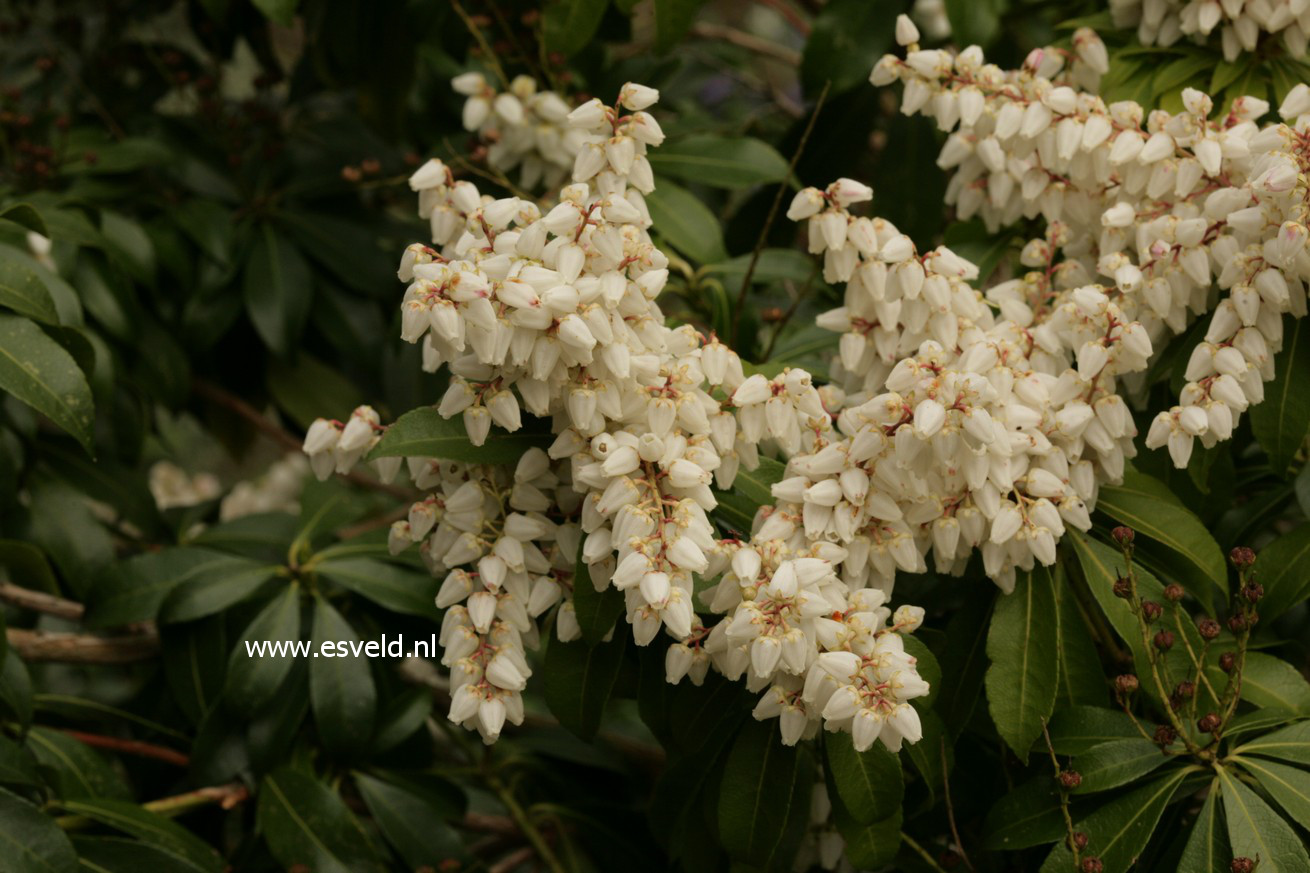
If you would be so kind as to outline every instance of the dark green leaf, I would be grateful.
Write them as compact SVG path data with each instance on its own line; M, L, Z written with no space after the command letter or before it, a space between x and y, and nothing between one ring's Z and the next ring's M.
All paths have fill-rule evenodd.
M997 601L987 638L986 651L991 663L985 681L989 710L1000 734L1015 753L1026 762L1029 750L1053 710L1058 682L1058 631L1053 617L1056 607L1052 576L1049 570L1040 567L1029 573L1020 574L1013 592Z
M33 232L49 237L50 234L45 222L39 213L29 203L15 203L0 210L0 218L17 224Z
M1234 750L1235 754L1265 756L1310 766L1310 721L1305 721L1281 729L1257 738L1241 745Z
M26 747L4 736L0 736L0 783L13 785L36 786L41 784L36 761Z
M111 566L96 581L87 600L86 625L92 628L105 628L154 619L168 594L180 585L208 574L227 575L256 566L252 562L206 549L182 547L136 556Z
M191 621L223 610L250 597L277 574L278 567L237 559L237 563L218 564L199 573L178 585L166 596L159 610L158 621L164 623Z
M185 624L164 625L160 629L164 670L172 698L193 724L198 724L218 699L225 682L228 650L224 617L220 615Z
M1259 783L1293 821L1306 828L1310 828L1310 775L1304 770L1257 758L1237 758L1238 763L1256 778Z
M828 81L836 94L868 81L869 73L879 58L893 46L895 16L901 10L897 4L872 3L867 0L834 0L825 5L816 17L802 57L801 78L807 94L817 94Z
M1008 5L1007 0L945 0L946 13L950 23L953 36L960 40L960 45L985 45L991 41L998 31L1000 24L1000 17Z
M120 776L103 754L60 731L42 727L33 727L28 734L28 746L43 768L51 771L54 776L52 782L59 797L63 799L104 798L130 800L130 792Z
M24 661L20 657L8 655L0 660L0 711L17 722L20 726L25 728L31 723L33 710L31 683Z
M1087 620L1062 565L1055 572L1054 592L1057 603L1059 650L1057 706L1098 705L1106 700L1106 683L1100 659L1088 628Z
M1310 564L1310 523L1303 524L1279 537L1259 552L1256 568L1258 580L1266 592L1259 605L1261 621L1271 621L1310 596L1310 572L1306 572Z
M1212 784L1203 806L1194 823L1178 867L1179 873L1231 873L1231 856L1220 798L1219 782L1216 778Z
M0 390L6 391L44 415L57 425L77 438L87 452L92 453L92 432L94 405L89 384L73 357L29 319L0 313Z
M614 627L615 623L625 612L625 599L622 592L609 583L603 590L597 591L591 578L588 565L583 561L580 549L575 568L572 597L576 616L584 640L590 645L598 644Z
M297 585L292 584L267 604L248 626L229 657L225 694L227 703L243 714L253 713L271 700L296 661L294 655L250 654L247 643L271 642L300 642L300 592Z
M719 504L714 514L744 534L750 534L755 513L761 505L773 506L774 500L770 488L784 477L785 465L773 459L761 456L756 470L739 469L730 492L714 490L714 495Z
M368 659L351 655L340 644L359 643L359 638L350 625L322 596L314 599L313 634L314 659L310 665L310 698L319 735L325 746L338 756L358 756L367 751L366 741L372 733L377 701L377 695ZM330 657L322 646L329 641L338 642L336 657Z
M435 599L440 583L429 574L366 558L342 558L322 561L316 565L316 572L335 583L395 612L434 618L437 614Z
M789 171L788 161L771 146L761 140L750 137L726 137L709 134L701 134L687 137L672 143L666 143L650 154L650 163L657 174L671 176L685 181L724 188L744 188L760 184L785 181Z
M623 661L623 653L629 633L616 632L610 642L591 646L584 641L563 642L553 638L547 646L543 667L545 701L551 712L563 726L583 740L590 741L598 730L606 703L609 699Z
M335 369L303 351L295 360L294 364L276 360L269 368L267 381L270 392L280 407L302 428L307 429L318 417L347 420L352 410L364 402L363 396L352 382Z
M544 39L548 50L570 56L587 46L591 41L609 4L609 0L552 0L545 7L543 17Z
M1275 377L1266 387L1264 400L1250 410L1252 430L1269 457L1270 466L1277 475L1285 476L1294 458L1304 444L1310 428L1310 394L1303 390L1305 375L1310 372L1310 328L1306 327L1303 318L1284 316L1283 347L1275 357Z
M1079 755L1073 760L1073 768L1081 774L1083 780L1073 793L1085 794L1108 790L1137 780L1170 760L1155 743L1139 736L1102 743Z
M380 707L378 715L378 728L372 743L373 753L380 753L391 749L410 737L422 727L433 710L433 697L426 688L412 688L387 700Z
M10 580L22 586L52 594L60 594L60 589L48 559L43 551L30 543L9 539L0 539L0 565L8 569Z
M777 725L772 720L749 722L738 735L727 759L719 792L717 819L721 843L732 858L762 869L789 869L800 837L808 821L814 766L805 747L783 745Z
M77 867L76 854L66 835L55 823L53 818L9 791L0 788L0 858L4 859L7 873L73 873Z
M278 354L287 354L293 349L304 325L313 296L313 277L309 266L297 248L267 223L256 237L255 246L245 271L244 292L247 310L258 333L268 347Z
M654 231L680 252L697 264L712 264L727 260L720 222L711 210L699 199L686 189L667 181L661 181L657 188L648 195L646 201L652 219Z
M300 0L252 0L254 6L262 12L265 16L283 27L291 27Z
M482 446L474 446L470 441L460 418L443 419L434 408L426 407L409 411L389 426L376 447L368 454L367 459L398 456L435 458L481 464L513 464L529 449L535 447L544 448L550 445L552 438L545 430L526 429L511 433L494 426Z
M0 305L6 306L18 313L50 325L59 324L59 315L49 291L37 270L30 265L30 257L9 245L0 245Z
M969 723L985 683L984 677L987 669L986 642L994 601L999 596L992 584L973 587L961 608L953 614L946 628L946 637L952 643L942 648L939 658L943 676L942 687L937 696L936 708L941 715L950 737L958 737Z
M418 869L426 866L437 870L445 860L462 858L464 852L458 836L449 825L437 817L441 807L441 799L419 791L412 785L404 785L360 773L354 773L355 784L382 833L405 862L407 869Z
M188 540L189 545L213 549L263 561L283 561L288 552L288 548L299 529L299 522L296 516L284 511L275 511L246 515L210 526Z
M79 873L138 873L148 870L152 873L204 873L211 868L197 866L175 852L143 842L122 837L96 837L74 836L73 843L78 855Z
M183 858L195 869L217 873L225 868L225 864L215 850L187 829L166 818L133 803L102 798L89 798L81 800L67 800L61 804L68 812L88 818L128 834Z
M690 28L704 0L654 0L653 5L655 16L657 51L668 52L679 44Z
M1052 842L1065 835L1067 831L1054 779L1049 775L1043 775L1030 780L1007 794L993 805L987 815L984 827L986 835L984 846L992 850L1015 850Z
M257 816L258 824L274 856L286 868L303 865L316 873L372 873L379 869L376 854L365 832L340 797L330 788L310 775L285 767L265 777L260 787Z
M845 857L854 865L863 870L884 868L895 859L901 844L902 811L898 809L895 814L885 819L866 825L857 825L840 818L836 821L845 843Z
M811 257L798 250L767 248L761 251L752 276L753 283L779 282L785 280L801 283L805 282L815 273L817 266ZM709 275L722 276L724 281L739 286L749 267L753 255L745 254L720 263L703 266L702 271Z
M1310 869L1310 859L1305 846L1292 827L1255 793L1226 768L1220 767L1217 772L1221 783L1229 839L1234 856L1259 860L1259 873L1300 873Z
M1310 714L1310 684L1295 667L1279 658L1260 652L1248 652L1242 672L1241 698L1258 706L1275 706L1302 714Z
M1049 725L1049 732L1055 752L1064 755L1080 755L1104 743L1142 736L1133 725L1132 718L1121 711L1089 706L1076 706L1057 710Z
M903 795L903 780L900 762L897 756L879 742L864 752L856 751L850 734L842 731L826 735L824 743L827 764L844 807L853 819L860 824L869 824L889 817L899 809Z

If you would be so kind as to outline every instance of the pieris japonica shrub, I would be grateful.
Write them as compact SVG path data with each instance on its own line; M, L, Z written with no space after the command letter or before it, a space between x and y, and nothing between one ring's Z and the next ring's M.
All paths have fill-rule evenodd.
M433 10L307 0L243 8L193 4L127 13L37 5L0 22L12 43L0 121L12 147L0 207L0 522L0 592L8 646L0 656L0 870L639 870L1310 871L1310 682L1306 682L1310 584L1309 375L1310 87L1298 2L916 3L453 0Z

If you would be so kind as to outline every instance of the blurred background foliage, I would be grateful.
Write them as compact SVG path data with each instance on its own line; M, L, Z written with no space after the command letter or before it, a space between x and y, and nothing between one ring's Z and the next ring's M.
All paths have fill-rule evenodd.
M512 189L464 129L450 78L469 69L526 74L578 101L638 80L662 89L654 232L676 257L666 314L733 339L743 358L768 371L799 364L821 375L837 339L812 322L840 299L775 208L795 188L850 175L875 187L875 210L927 247L945 241L995 279L1010 275L1035 225L988 235L978 222L955 223L941 205L947 179L934 162L942 135L866 82L876 58L891 49L900 0L388 0L66 0L6 3L0 13L0 431L0 581L9 646L0 665L0 869L101 870L536 870L545 856L563 870L727 870L786 869L806 833L815 755L778 746L773 726L750 722L751 697L740 686L711 678L703 689L664 685L662 651L607 643L602 688L569 674L530 695L528 726L485 751L446 725L444 687L430 662L394 659L303 662L246 659L242 639L427 639L437 630L433 581L416 562L388 556L383 534L410 491L361 473L329 484L307 483L298 435L318 415L342 417L366 400L388 421L441 396L442 378L421 374L417 347L399 342L395 265L403 246L426 235L404 180L422 160L435 155L491 193ZM824 753L830 780L867 769L880 789L867 796L831 781L842 833L859 868L1038 870L1064 832L1041 745L1025 763L1004 746L981 695L995 588L976 570L964 580L923 577L902 582L910 601L933 605L919 656L940 691L924 704L929 738L903 754L856 762L833 740ZM1253 731L1310 716L1305 513L1310 501L1302 435L1271 455L1244 422L1236 437L1179 472L1151 453L1136 466L1166 485L1163 517L1195 521L1206 557L1240 544L1256 548L1276 578L1281 616L1255 637L1271 691L1246 700ZM1092 1L943 0L924 31L930 44L980 44L1003 67L1090 24L1113 48L1106 94L1170 108L1181 86L1280 98L1307 70L1272 48L1229 64L1210 46L1138 47ZM1104 723L1111 739L1124 739L1107 684L1126 658L1092 604L1098 579L1073 555L1059 576L1078 597L1057 603L1081 660L1052 726L1061 756L1091 749L1079 726ZM1163 820L1143 869L1173 869L1190 826L1207 816L1194 771L1168 770L1193 790L1157 810L1136 851ZM1141 392L1158 403L1177 391L1193 336L1166 349ZM1150 767L1101 783L1142 828L1137 792ZM1212 566L1188 600L1193 612L1224 612L1211 601ZM1171 581L1177 557L1148 545L1143 561ZM1306 361L1287 358L1280 377L1289 385ZM763 850L753 840L758 827L778 838ZM1099 800L1078 798L1075 813L1096 812ZM762 819L733 812L761 800ZM1098 532L1124 519L1101 513Z

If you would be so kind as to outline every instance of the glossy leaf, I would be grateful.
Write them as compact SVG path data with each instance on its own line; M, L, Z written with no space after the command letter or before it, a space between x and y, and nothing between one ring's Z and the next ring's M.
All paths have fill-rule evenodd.
M295 346L307 317L312 299L314 279L308 265L297 247L266 223L256 237L255 247L245 270L243 286L247 311L260 337L270 349L279 354L288 354Z
M1305 375L1310 372L1310 327L1306 326L1303 318L1284 316L1283 347L1275 356L1274 379L1265 386L1264 400L1250 409L1252 431L1268 455L1270 466L1276 474L1284 477L1310 432L1310 394L1304 390Z
M801 65L801 79L807 94L815 95L829 82L834 93L840 93L867 82L869 72L880 57L893 46L894 24L898 8L890 4L871 3L866 0L834 0L825 5L815 18L810 36L806 42Z
M1057 707L1102 704L1107 700L1107 686L1101 662L1080 605L1062 566L1056 568L1053 589L1057 605L1058 659Z
M998 599L988 634L986 649L990 664L985 679L987 700L993 721L1006 744L1026 763L1030 748L1053 710L1058 681L1058 631L1053 617L1056 607L1051 572L1039 567L1032 572L1019 574L1013 593Z
M40 786L41 780L37 768L37 762L25 745L0 735L0 784L30 786Z
M275 858L286 868L302 865L318 873L372 873L379 870L376 854L365 832L340 797L324 783L302 772L285 767L265 777L259 788L257 814L258 824Z
M1232 853L1229 845L1220 796L1219 780L1215 778L1193 826L1179 863L1178 873L1231 873L1231 863Z
M130 800L130 791L104 754L82 743L61 731L43 727L33 727L28 734L27 745L42 766L53 774L52 784L61 799L108 799Z
M840 819L836 822L845 842L845 857L860 869L880 869L894 861L901 844L902 811L898 809L895 814L885 819L868 824L852 824Z
M727 258L720 222L711 210L691 192L671 182L661 181L656 189L646 196L646 202L656 231L673 247L697 264L719 263Z
M312 633L313 656L310 665L310 697L319 736L328 750L340 756L358 756L366 751L366 741L372 735L377 699L377 694L368 658L352 656L339 647L341 643L359 642L359 638L349 623L321 595L314 598ZM322 643L337 641L337 657L330 657Z
M101 798L63 801L62 805L69 813L82 816L128 834L183 858L192 868L219 873L226 866L216 851L193 833L172 820L132 803Z
M46 324L55 325L59 323L59 315L50 293L40 275L30 264L30 257L9 245L0 245L0 306L8 307L20 315L27 316Z
M76 854L67 836L55 823L54 819L13 793L0 787L0 855L10 873L74 873L78 866Z
M656 46L659 51L666 52L673 48L686 34L690 28L698 11L705 0L653 0L656 30Z
M1304 770L1276 762L1254 758L1236 758L1237 762L1253 776L1289 818L1306 828L1310 828L1310 775Z
M1218 769L1218 777L1221 783L1229 839L1234 856L1259 860L1260 873L1298 873L1310 869L1310 859L1304 844L1291 826L1226 767Z
M1116 740L1097 745L1075 758L1071 767L1082 775L1082 781L1073 793L1085 794L1108 790L1136 781L1171 760L1155 743L1140 737Z
M435 597L441 581L427 574L378 560L363 558L341 558L322 561L316 565L316 572L335 583L364 597L385 608L395 612L432 618L436 617Z
M12 222L28 230L49 237L50 232L42 216L30 203L15 203L0 209L0 219Z
M282 593L270 601L251 622L234 648L229 657L225 694L228 704L243 714L253 713L271 700L297 660L293 655L248 654L246 643L300 641L300 593L297 585L288 585Z
M752 283L764 283L788 280L798 283L808 281L817 269L814 260L803 252L792 249L765 248L761 251L752 276ZM726 284L739 286L749 268L752 254L745 254L717 264L707 265L701 269L708 275L721 276Z
M750 137L730 137L702 134L688 137L661 146L650 153L650 163L657 174L672 176L684 181L725 188L744 188L759 184L782 182L788 177L789 162L771 146L761 140Z
M622 664L623 653L629 634L616 632L609 642L591 646L581 640L567 642L551 639L547 646L543 665L545 701L551 712L564 727L584 741L590 741L596 734Z
M726 492L715 489L714 494L719 503L713 513L745 535L750 533L755 513L761 505L773 505L771 487L783 478L785 465L773 459L761 456L756 470L739 469L732 488Z
M888 818L899 809L904 792L901 765L898 757L879 742L864 752L855 750L850 734L842 731L825 735L824 746L828 767L844 807L853 819L860 824L868 824Z
M988 812L984 826L986 848L994 850L1015 850L1057 841L1067 833L1055 780L1047 773L1026 782L999 799Z
M809 814L809 802L813 781L813 764L805 747L783 745L776 723L751 721L738 735L728 755L719 792L717 819L721 842L732 858L762 869L777 868L788 869Z
M625 599L623 593L609 583L600 591L596 590L587 564L583 561L580 549L575 565L572 598L576 617L584 640L590 645L597 645L615 626L615 622L625 613Z
M513 464L530 448L546 448L553 439L545 430L525 429L511 434L494 425L483 446L474 446L468 438L461 417L443 419L435 408L423 407L407 413L387 428L378 444L368 455L368 459L397 456L434 458L480 464Z
M544 39L547 49L567 56L575 54L588 45L594 35L609 4L609 0L553 0L545 5L543 20Z
M1261 652L1247 652L1242 677L1241 698L1258 706L1275 706L1302 714L1310 714L1310 684L1295 667L1280 658Z
M1142 736L1133 725L1131 717L1121 711L1089 706L1078 706L1058 709L1048 727L1054 750L1061 755L1080 755L1102 744Z
M5 391L39 412L76 438L88 453L92 453L92 428L94 413L94 401L86 378L70 354L28 318L0 313L0 391Z
M1310 766L1310 721L1303 721L1246 742L1235 749L1235 753L1245 756L1254 755L1274 758Z
M114 565L97 579L88 599L86 621L88 627L101 628L117 626L154 619L168 594L182 584L209 574L224 576L253 568L253 562L207 549L183 547L163 550L133 557Z
M400 784L357 772L353 777L361 796L382 833L405 862L407 869L419 869L425 866L438 869L444 861L461 858L464 853L458 835L451 826L435 817L441 800L416 790L415 786Z
M201 572L179 584L168 593L159 609L158 618L160 623L184 622L206 617L247 599L275 577L278 567L251 561L242 561L238 563L223 563Z
M1264 588L1265 594L1258 606L1262 622L1271 621L1310 596L1310 574L1306 568L1310 566L1310 523L1305 523L1282 535L1259 551L1256 566L1258 580Z

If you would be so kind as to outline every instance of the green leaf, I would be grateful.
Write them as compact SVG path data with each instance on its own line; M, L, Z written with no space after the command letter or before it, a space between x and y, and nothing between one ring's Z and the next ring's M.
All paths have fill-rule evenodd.
M54 819L13 793L0 788L0 855L4 860L7 873L74 873L78 865L75 851L67 836L55 823Z
M624 650L629 633L617 632L609 642L591 646L584 641L562 642L554 637L547 646L542 671L544 675L544 698L549 709L564 727L588 743L596 734L622 664Z
M1021 760L1027 761L1029 750L1053 711L1058 681L1058 630L1052 618L1056 608L1053 577L1048 569L1039 567L1027 574L1020 574L1014 592L997 600L987 639L986 651L991 663L985 678L986 692L990 713L1000 735Z
M246 643L267 641L275 643L285 641L300 642L300 592L297 585L291 584L278 596L271 600L249 624L229 658L225 692L227 703L240 713L249 715L271 700L296 661L294 655L248 654Z
M946 629L946 638L952 642L941 650L939 658L944 679L935 704L952 738L958 737L969 724L985 683L984 679L988 665L986 654L986 643L994 601L1003 596L989 583L972 587L963 605L951 618Z
M678 45L689 30L704 0L653 0L656 30L656 50L662 53L668 52Z
M1296 455L1304 444L1310 428L1310 394L1304 390L1304 378L1310 371L1310 328L1306 327L1303 318L1284 316L1284 345L1275 358L1275 377L1266 387L1264 400L1250 410L1252 431L1266 452L1273 472L1285 477Z
M995 851L1010 851L1053 842L1066 834L1066 827L1054 779L1044 774L1024 783L1001 798L990 808L984 824L985 839L983 847Z
M1212 581L1225 596L1228 590L1227 571L1220 547L1196 515L1181 505L1168 488L1157 480L1129 468L1125 470L1123 486L1102 486L1096 508L1135 530L1137 534L1158 542L1183 560L1186 573L1179 572L1177 580L1204 604L1210 603L1209 593L1204 590L1203 580Z
M744 534L750 534L755 513L761 505L773 505L771 486L782 480L785 470L785 465L771 458L761 457L755 470L739 469L731 491L727 492L714 489L713 493L719 504L714 511L715 515Z
M1057 705L1062 707L1084 705L1098 705L1106 700L1106 682L1100 659L1081 608L1062 564L1055 569L1054 592L1057 603L1058 653L1058 670Z
M246 515L207 527L196 535L189 538L188 545L216 550L263 561L280 561L285 558L289 545L299 529L299 519L285 510Z
M172 219L206 255L221 265L227 265L231 258L235 235L235 225L232 212L214 200L202 198L195 198L185 202L171 212Z
M1089 834L1089 844L1083 856L1094 855L1102 860L1104 873L1127 873L1149 841L1167 804L1190 771L1186 768L1179 768L1097 809L1086 817L1075 820L1075 830ZM1073 869L1072 852L1063 842L1053 848L1040 869L1040 873L1062 873Z
M685 181L732 189L785 181L789 172L789 162L771 146L761 140L751 137L727 137L710 134L698 134L667 144L650 153L650 163L658 174L672 176Z
M276 353L287 355L295 346L307 317L313 296L313 277L308 264L296 246L276 231L271 224L265 224L257 238L244 275L244 293L247 310L258 333L268 347Z
M154 619L166 597L178 586L208 574L223 576L256 566L253 562L207 549L182 547L136 556L112 565L96 579L87 599L86 625L91 628L106 628Z
M1141 736L1133 724L1132 718L1123 712L1093 706L1078 706L1058 709L1049 725L1049 732L1054 750L1061 755L1081 755L1102 744Z
M1234 776L1227 768L1219 767L1217 771L1220 780L1230 843L1234 857L1259 858L1259 873L1302 873L1310 868L1310 858L1303 843L1292 828L1251 789Z
M898 757L879 742L864 752L856 751L850 734L842 731L825 735L824 744L828 767L844 807L853 819L860 824L869 824L889 817L899 809L904 791L902 770Z
M291 27L300 0L252 0L254 6L269 19L284 27Z
M14 203L0 210L0 219L7 220L36 233L49 237L50 233L44 220L34 207L27 203Z
M1203 806L1194 823L1179 863L1178 873L1230 873L1232 853L1229 845L1220 802L1219 782L1216 778L1212 783Z
M0 313L0 390L6 391L44 415L57 425L74 436L88 453L92 453L92 433L94 406L90 388L84 375L70 354L29 319Z
M545 6L543 17L543 33L547 50L571 56L585 48L592 40L609 4L609 0L553 0Z
M103 798L131 800L130 792L120 776L103 754L60 731L42 727L33 727L28 734L28 746L42 767L52 772L54 778L50 781L61 799Z
M18 313L51 325L59 324L59 315L49 291L37 270L30 266L28 256L14 247L0 244L0 305L6 306Z
M269 391L280 407L301 427L306 429L319 417L347 420L352 410L364 402L364 397L354 384L337 370L307 353L301 352L293 364L280 361L272 362L267 377Z
M190 621L208 616L221 611L252 596L278 573L279 567L239 559L238 562L217 564L180 583L167 594L157 613L160 624Z
M553 439L547 431L525 429L510 434L494 425L483 446L474 446L470 441L460 418L443 419L435 408L423 407L408 412L387 428L378 444L367 456L368 460L384 457L424 457L492 465L515 463L530 448L547 448Z
M380 869L375 852L365 832L337 793L314 777L286 766L265 777L260 787L256 820L274 857L286 868L302 865L317 873L373 873Z
M720 221L711 210L698 198L686 189L662 179L656 189L646 196L646 201L653 224L653 230L684 255L698 264L713 264L727 259Z
M316 565L316 572L335 583L391 611L436 619L435 599L440 583L429 574L408 569L382 561L363 558L343 558L322 561Z
M380 753L395 747L419 730L432 712L434 703L432 695L427 688L411 688L384 701L378 712L378 727L372 742L372 752Z
M898 809L895 814L883 820L866 825L858 825L839 817L836 822L839 830L845 842L845 858L862 870L884 868L894 860L900 848L901 842L902 811Z
M598 592L591 578L588 565L582 560L581 547L575 565L572 597L576 616L584 641L590 645L596 645L614 628L616 621L625 613L625 599L623 593L610 584Z
M806 94L816 94L830 81L833 93L840 93L867 82L869 73L879 58L893 46L895 17L900 10L899 5L869 2L865 0L833 0L823 7L815 18L802 56L801 78Z
M354 773L354 780L360 794L382 833L405 862L407 869L433 868L438 869L443 861L462 858L465 853L458 835L451 826L434 816L442 805L442 799L420 791L417 786L400 784L361 773Z
M975 45L986 46L999 31L1001 15L1009 5L1005 0L945 0L945 8L951 27L952 36L959 40L961 45Z
M26 747L0 734L0 783L13 785L40 786L41 782L36 760Z
M19 540L7 539L0 539L0 567L5 567L8 571L10 580L21 586L58 595L60 591L59 585L49 561L44 552L34 545Z
M1293 724L1308 714L1299 714L1294 711L1275 706L1254 710L1235 717L1228 722L1224 730L1224 736L1230 739L1253 733L1258 733Z
M198 725L219 698L225 681L228 652L226 629L223 616L217 615L186 624L163 625L159 628L163 653L162 662L172 699L194 725Z
M139 873L147 870L151 873L206 873L210 868L197 866L176 853L147 843L124 837L88 836L74 835L73 844L77 853L80 873Z
M1310 714L1310 684L1293 665L1274 656L1259 652L1248 652L1242 671L1241 699L1260 707L1273 706L1293 711L1299 714Z
M813 783L813 763L805 746L784 746L777 726L771 719L763 722L751 721L740 731L728 755L719 792L717 819L721 844L732 858L762 869L789 869L809 816L809 800Z
M1305 523L1281 536L1259 551L1256 566L1257 578L1266 592L1259 605L1261 620L1268 623L1310 596L1310 572L1305 571L1310 565L1310 523Z
M1074 759L1072 768L1081 774L1083 780L1073 794L1087 794L1112 789L1137 780L1161 766L1170 760L1155 743L1140 737L1116 740L1097 745Z
M761 251L752 276L752 283L764 283L788 280L800 283L809 280L817 268L815 261L803 252L793 249L766 248ZM704 274L722 276L725 282L740 284L748 269L753 254L746 254L715 264L704 265L701 269Z
M21 727L26 728L32 721L32 698L31 681L24 662L19 656L9 656L6 652L6 657L0 659L0 712L14 719Z
M321 596L315 596L312 628L314 657L310 664L310 697L319 736L328 750L339 756L357 757L368 751L366 741L372 735L377 699L377 694L368 659L351 655L338 645L336 658L324 653L323 643L331 641L342 643L359 642L359 638L349 623Z
M1246 756L1257 755L1289 761L1310 766L1310 721L1305 721L1281 729L1257 738L1241 745L1234 750L1234 754Z
M1236 761L1257 779L1260 784L1290 818L1306 828L1310 828L1310 775L1304 770L1271 761L1267 761L1256 758L1240 758Z
M218 873L225 868L225 863L214 849L190 831L169 819L133 803L102 798L90 798L81 800L67 800L61 804L68 812L88 818L128 834L183 858L194 869Z

